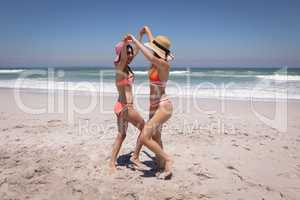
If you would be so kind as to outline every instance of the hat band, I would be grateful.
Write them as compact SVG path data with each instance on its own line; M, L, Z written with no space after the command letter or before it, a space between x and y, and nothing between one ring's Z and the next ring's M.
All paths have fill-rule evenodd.
M166 48L157 42L158 41L153 40L152 43L156 45L156 46L164 51L165 51L165 52L167 56L170 52L170 50Z

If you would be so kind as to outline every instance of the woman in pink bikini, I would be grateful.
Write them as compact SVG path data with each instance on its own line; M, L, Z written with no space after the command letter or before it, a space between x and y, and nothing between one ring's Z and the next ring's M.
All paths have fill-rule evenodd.
M115 65L116 73L116 85L119 95L119 96L114 108L114 111L117 117L118 130L118 134L113 145L111 159L109 163L110 173L116 172L116 161L119 151L124 140L125 139L128 126L128 122L132 123L136 127L137 127L141 132L144 126L144 120L134 108L133 105L133 101L132 86L134 79L134 74L129 65L135 56L138 52L138 48L133 49L129 42L128 38L124 37L124 39L116 45L115 49L116 53L116 57L114 61ZM131 160L134 164L138 166L140 165L139 156L140 151L142 146L140 140L140 134L137 140L136 147L131 158ZM139 34L139 38L141 38L141 34Z
M169 62L173 57L169 50L171 45L170 40L165 36L160 35L154 38L149 28L146 25L141 31L141 33L146 33L148 37L149 42L144 45L132 35L129 35L129 37L135 45L141 50L145 57L149 60L151 65L148 74L150 85L150 104L149 121L145 125L141 134L140 139L142 144L146 146L155 153L158 165L164 169L164 173L161 174L160 178L169 179L172 175L171 167L173 162L171 158L168 154L164 152L161 140L161 129L163 124L171 117L173 108L171 102L167 96L165 92L166 84L168 80L170 67Z

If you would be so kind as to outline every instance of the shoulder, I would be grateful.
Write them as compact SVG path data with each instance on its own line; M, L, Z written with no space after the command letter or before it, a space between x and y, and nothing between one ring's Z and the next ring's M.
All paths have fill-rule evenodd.
M170 64L166 61L162 59L159 59L159 66L160 66L164 69L169 69L170 68Z

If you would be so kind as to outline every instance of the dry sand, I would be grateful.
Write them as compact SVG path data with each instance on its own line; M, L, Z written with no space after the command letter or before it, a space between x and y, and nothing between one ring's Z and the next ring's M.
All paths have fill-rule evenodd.
M288 127L286 132L282 132L265 124L255 115L250 105L250 101L240 101L226 100L223 105L219 100L209 99L201 99L197 100L198 109L191 103L189 98L178 99L172 98L175 109L173 116L165 126L162 137L166 151L174 158L174 177L168 181L158 180L150 169L154 166L153 155L147 148L143 147L141 159L149 170L141 171L134 171L129 162L129 153L133 150L138 131L132 127L129 128L125 142L120 152L118 172L112 176L107 175L107 166L110 155L111 146L116 135L116 118L110 111L116 98L112 96L103 97L104 101L99 100L96 108L86 114L76 114L72 117L68 103L62 105L63 113L57 113L57 102L54 107L55 113L33 114L26 113L17 106L12 90L1 89L0 120L0 199L59 199L203 199L268 199L272 200L281 199L287 199L296 200L300 198L300 101L288 101ZM42 108L47 105L46 94L30 92L22 92L22 99L26 105ZM275 102L255 102L255 110L271 119L275 113ZM85 107L91 99L87 96L82 95L74 97L77 106ZM146 110L141 114L147 120L147 98L141 98L135 101L139 103L138 110Z

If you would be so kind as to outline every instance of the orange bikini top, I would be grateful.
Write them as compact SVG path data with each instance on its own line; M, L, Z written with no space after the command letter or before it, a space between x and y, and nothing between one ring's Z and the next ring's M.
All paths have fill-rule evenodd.
M149 73L148 76L150 83L151 84L163 86L165 86L166 82L167 81L162 81L160 80L157 68L152 68Z

